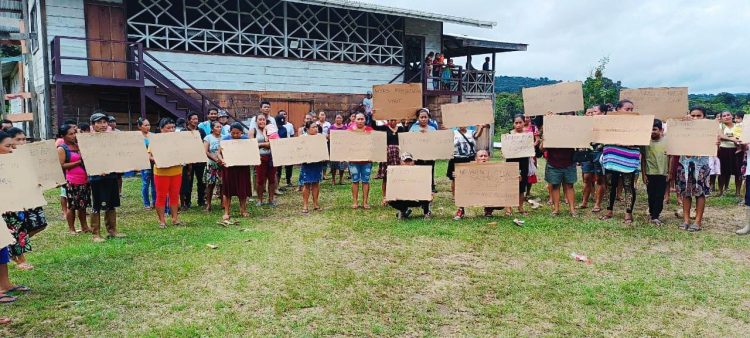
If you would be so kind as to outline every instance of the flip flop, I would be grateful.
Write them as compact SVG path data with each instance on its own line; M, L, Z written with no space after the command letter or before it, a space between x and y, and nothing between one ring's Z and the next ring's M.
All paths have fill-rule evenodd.
M4 292L22 292L26 293L27 292L31 292L31 289L23 285L17 285L6 291Z
M699 226L695 224L691 224L687 229L687 231L692 232L697 232L702 230L703 229Z
M4 318L0 318L0 325L7 325L11 323L12 322L10 318L2 317Z
M309 210L307 209L302 209L302 213L304 214L308 214L309 212Z
M4 294L2 295L0 295L0 304L7 304L15 302L17 299L16 297Z
M597 213L603 211L601 210L603 209L599 208L596 207L592 209L593 214L594 213Z
M363 209L368 210L372 208L368 205L365 205L364 204Z

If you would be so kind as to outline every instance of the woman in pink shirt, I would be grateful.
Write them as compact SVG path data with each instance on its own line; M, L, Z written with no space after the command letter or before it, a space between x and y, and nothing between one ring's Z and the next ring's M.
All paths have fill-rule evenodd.
M70 125L64 125L58 129L59 136L64 142L57 147L58 156L60 163L65 174L67 183L66 187L67 211L65 215L71 235L81 232L90 232L86 218L86 209L91 206L91 190L76 138L77 128ZM76 210L78 213L78 218L81 225L81 231L76 230L75 226Z

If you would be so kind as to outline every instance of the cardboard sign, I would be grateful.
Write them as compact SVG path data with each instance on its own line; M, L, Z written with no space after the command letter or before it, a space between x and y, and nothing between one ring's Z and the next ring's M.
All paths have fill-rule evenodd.
M716 156L719 131L716 121L712 120L703 119L699 120L690 120L686 121L680 120L668 120L669 132L666 138L667 144L667 154L672 155L701 156Z
M635 110L645 115L652 115L664 121L671 118L681 118L688 114L688 87L673 87L671 88L654 88L622 89L620 92L620 100L627 99L634 102Z
M163 168L194 163L203 163L207 162L207 156L198 131L184 131L180 132L162 133L152 135L150 142L150 148L157 168Z
M346 131L331 131L330 136L330 161L362 161L383 162L387 162L387 137L385 132L380 132L374 131L369 133Z
M452 159L454 151L454 134L453 130L439 130L428 132L407 132L398 134L400 153L402 154L406 152L411 153L415 160L431 160Z
M0 196L0 213L22 211L20 210L30 209L46 205L46 201L39 185L33 168L42 164L32 162L28 152L16 152L9 154L0 155L0 189L3 193ZM48 165L59 166L59 161Z
M594 117L561 115L549 115L544 117L543 134L543 144L544 148L589 148L594 139L593 132Z
M593 134L595 143L629 146L644 146L650 144L651 133L653 125L654 116L650 115L643 116L623 115L607 115L605 116L596 116L592 117L594 121Z
M2 217L0 217L0 248L3 248L15 243L16 242L7 226L7 225Z
M78 133L77 136L78 145L83 159L87 174L91 176L145 170L151 168L149 157L144 142L144 138L142 133L137 131L127 132L121 132L93 133Z
M430 166L413 165L409 166L403 165L394 165L387 168L386 196L385 197L386 201L394 201L398 200L405 201L428 201L432 200L432 190L431 186L432 178L432 170Z
M373 86L373 114L375 119L380 120L397 119L395 120L408 119L415 119L415 115L418 110L423 107L422 83L408 83L406 84L390 84Z
M513 162L508 163L477 163L457 164L455 171L455 204L459 207L470 207L474 206L485 207L506 207L519 205L519 180L520 174L519 163Z
M309 135L291 138L275 139L270 140L274 166L282 166L299 164L320 162L329 160L329 156L326 137L322 134L310 136Z
M580 111L584 109L582 84L579 80L574 82L567 82L544 86L529 88L523 88L522 92L524 108L524 115L531 116L543 115L549 112L558 113Z
M27 152L34 164L39 164L32 166L37 178L37 182L43 190L55 188L67 183L61 166L59 164L59 160L56 146L54 140L46 140L46 141L31 143L21 146L15 151L20 152Z
M221 140L220 145L222 157L227 167L244 166L253 166L260 165L260 154L257 139L235 139L231 140Z
M475 126L479 125L494 124L494 109L492 100L481 100L479 101L469 101L453 104L447 104L441 105L441 111L443 126L447 128Z
M748 128L744 128L745 124L743 123L741 136L740 137L740 141L744 144L750 144L750 127Z
M534 134L529 132L524 133L508 134L501 135L501 142L502 146L501 150L504 158L509 159L518 158L535 157L534 140Z

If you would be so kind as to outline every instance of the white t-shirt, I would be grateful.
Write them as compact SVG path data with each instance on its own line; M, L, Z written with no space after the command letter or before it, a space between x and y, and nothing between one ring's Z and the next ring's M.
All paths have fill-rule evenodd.
M257 116L251 118L249 123L247 124L249 129L257 129L257 125L256 120ZM271 124L276 125L276 121L274 117L268 116L267 119L267 124Z
M461 158L469 158L475 155L476 147L476 142L472 132L467 130L467 132L462 135L458 130L454 130L454 157Z
M332 123L325 121L327 122L321 123L318 120L318 125L320 126L322 130L320 131L324 134L328 136L331 124Z

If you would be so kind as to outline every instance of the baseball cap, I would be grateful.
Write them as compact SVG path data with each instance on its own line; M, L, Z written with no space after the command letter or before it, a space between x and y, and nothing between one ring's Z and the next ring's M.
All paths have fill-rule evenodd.
M91 115L90 119L90 123L92 123L92 124L98 121L104 119L109 121L108 116L102 113L95 113Z
M414 160L412 154L411 154L407 152L405 152L400 155L401 161L412 161Z
M229 116L227 112L225 110L221 110L220 112L219 110L218 117L227 117Z
M116 118L115 117L110 115L109 117L108 115L108 122L116 122Z

